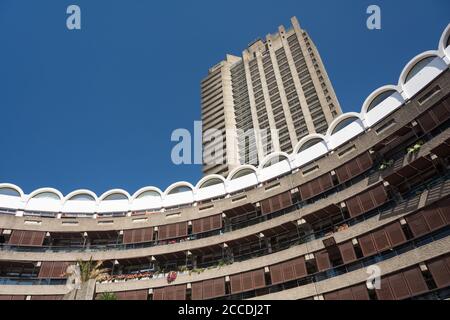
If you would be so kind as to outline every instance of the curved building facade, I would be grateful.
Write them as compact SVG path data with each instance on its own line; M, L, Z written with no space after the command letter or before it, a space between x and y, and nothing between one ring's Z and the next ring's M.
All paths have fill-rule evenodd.
M398 84L384 86L374 91L363 104L360 113L345 113L333 120L326 134L312 134L301 139L290 154L278 152L263 158L258 168L248 165L241 166L231 171L227 178L217 175L207 176L195 185L185 182L175 183L164 191L154 187L143 188L132 195L123 190L111 190L100 196L88 190L77 190L65 196L56 189L43 188L27 194L13 184L0 184L0 299L10 300L75 298L67 282L67 268L83 261L102 261L107 274L90 282L90 288L84 292L87 298L100 299L108 292L121 299L158 300L269 299L360 300L446 299L450 297L450 58L450 24L442 35L437 50L424 52L410 61L401 73ZM381 287L367 286L368 268L375 265L381 270Z

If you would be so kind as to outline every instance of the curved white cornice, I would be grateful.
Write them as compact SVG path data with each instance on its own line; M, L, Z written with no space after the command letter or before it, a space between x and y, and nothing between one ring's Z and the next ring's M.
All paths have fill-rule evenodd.
M226 179L220 176L213 175L202 178L195 186L188 182L177 182L169 186L164 192L155 187L146 187L136 191L132 197L127 191L120 189L109 190L99 197L94 192L87 190L77 190L64 197L60 191L52 188L41 188L27 195L17 185L5 183L0 184L0 189L7 188L17 191L20 197L9 196L0 194L0 208L19 209L54 212L74 212L84 213L111 212L151 209L159 209L192 203L214 198L224 197L229 194L256 186L263 182L289 173L323 156L364 132L385 118L399 108L404 107L406 102L448 68L450 63L450 47L446 47L447 42L450 35L450 23L440 37L438 49L424 52L415 57L407 63L400 75L398 85L385 85L373 91L364 102L359 113L354 112L346 113L338 117L331 123L326 135L312 134L305 137L296 145L291 155L279 152L271 154L264 158L258 168L250 165L242 165L231 171ZM428 57L435 57L421 69L405 84L406 77L419 61ZM388 90L394 90L393 94L368 111L369 104L381 94ZM84 194L91 196L95 199L95 204L91 201L70 201L74 196ZM334 129L343 121L349 118L355 118L355 121L333 134ZM323 140L299 153L300 148L309 141L318 138ZM39 199L34 197L44 192L53 194L60 199ZM220 179L223 183L202 188L203 184L212 179ZM146 197L138 199L139 195L148 191L154 191L161 197ZM104 199L113 194L120 194L127 200L113 200L105 201ZM233 179L236 174L248 168L255 173ZM281 156L285 159L268 167L264 167L271 159ZM190 191L170 194L176 187L187 187Z

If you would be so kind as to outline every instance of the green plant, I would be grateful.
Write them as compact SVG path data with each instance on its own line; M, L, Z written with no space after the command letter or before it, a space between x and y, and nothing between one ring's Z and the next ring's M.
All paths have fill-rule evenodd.
M115 293L109 292L103 292L100 296L100 300L117 300L117 297Z
M94 262L91 257L89 261L78 260L77 263L80 269L80 279L82 283L89 282L87 281L91 280L101 281L107 278L108 276L109 269L105 268L102 268L103 262L104 261L100 261Z
M185 272L189 271L189 268L185 265L181 266L179 266L178 269L179 272Z
M380 166L379 169L381 171L383 171L387 169L393 165L394 163L394 159L393 161L392 159L388 161L384 160Z
M423 141L419 141L417 142L413 145L407 149L407 153L410 154L415 153L419 151L420 151L420 150L424 143Z

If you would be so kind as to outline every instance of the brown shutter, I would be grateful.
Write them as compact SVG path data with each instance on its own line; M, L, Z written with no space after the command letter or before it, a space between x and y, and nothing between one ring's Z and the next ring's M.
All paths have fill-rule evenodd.
M436 207L433 207L423 210L423 215L427 223L427 224L431 231L434 231L446 226L446 223L441 215L439 211Z
M419 237L430 232L430 230L422 213L423 212L418 212L420 213L417 213L412 216L406 218L408 224L414 236L415 237Z
M284 263L283 262L282 267L283 277L285 281L290 281L296 278L294 273L292 261L289 261Z
M241 278L241 274L237 274L230 277L231 291L232 295L233 294L237 293L242 292Z
M142 243L147 242L151 242L153 239L153 228L140 228L142 229L124 230L123 241L124 244Z
M378 300L394 300L394 298L389 282L388 278L382 278L381 281L380 285L380 289L376 289L376 293Z
M203 281L203 299L211 299L213 296L214 285L213 280L205 280L207 281Z
M350 215L352 218L361 215L363 212L362 206L360 205L360 201L358 196L356 197L354 197L346 201L346 205Z
M420 268L416 267L409 270L403 272L406 281L410 291L413 295L418 295L423 293L428 292L428 288L421 271Z
M396 222L394 223L389 225L385 227L385 230L390 242L392 247L395 247L406 242L407 240L402 228L400 222Z
M0 295L0 301L3 300L3 301L10 300L8 301L15 300L25 300L26 296L22 295Z
M375 204L375 207L381 206L382 205L388 201L388 196L385 187L382 185L380 185L372 190L371 189L371 194Z
M191 284L191 299L194 300L203 300L203 282L196 282Z
M339 249L344 263L347 264L356 261L357 259L356 255L352 241L350 241L339 245Z
M306 266L305 259L303 256L292 261L292 264L294 271L295 276L297 279L303 277L307 275L307 271Z
M339 295L338 291L334 291L336 292L326 293L324 295L324 299L327 300L339 300Z
M331 264L329 259L329 255L327 251L322 251L315 254L315 255L317 267L319 272L322 271L326 270L331 268Z
M256 270L252 272L253 284L253 288L256 289L262 288L266 286L265 278L265 274L264 269L259 269L261 270Z
M148 291L146 290L136 290L134 291L129 291L119 292L115 293L116 296L118 300L130 300L128 301L135 300L147 300L148 295Z
M367 152L362 155L350 161L344 165L336 169L337 176L340 183L343 183L357 176L371 168L373 164L372 158L368 152Z
M31 300L44 301L51 301L62 300L63 298L63 296L61 295L35 295L31 297Z
M42 262L39 273L38 278L50 278L54 279L61 278L66 278L65 273L69 264L68 262Z
M431 274L438 288L443 288L449 286L450 286L450 269L448 265L444 259L443 258L438 260L431 262L427 264Z
M368 234L359 238L358 241L360 245L363 255L366 257L376 254L377 252L375 245L373 241L372 234Z
M368 290L366 286L366 284L363 284L352 287L351 289L354 301L355 300L370 300L369 293L368 295Z
M248 272L241 274L242 291L248 291L253 289L253 272Z
M345 288L340 290L339 289L338 294L339 300L342 300L349 301L353 300L353 296L351 288Z
M10 238L8 243L12 245L23 246L42 246L43 243L45 238L45 232L33 231L27 231L13 230Z
M439 202L437 205L438 208L446 223L446 224L450 224L450 198L448 198L444 200Z
M321 176L307 183L302 185L299 187L300 193L302 200L307 200L323 192L328 190L333 187L333 185L332 178L330 173Z
M197 234L214 230L221 229L222 227L222 219L220 213L219 215L215 215L210 217L206 217L201 219L199 219L192 221L192 233Z
M402 300L410 297L411 295L410 293L404 277L403 273L399 273L389 276L389 278L388 278L390 286L392 290L393 296L398 300Z
M364 212L367 212L375 208L375 204L372 198L372 194L369 190L369 192L361 193L363 194L359 195L359 199L361 203L361 206Z
M153 292L153 300L164 300L164 288L157 288L159 289L154 289Z
M272 284L276 284L284 282L283 272L282 268L282 264L278 264L270 267L270 272L271 280Z
M381 253L390 248L390 244L387 236L384 229L382 229L372 233L375 244L377 251Z
M159 230L158 234L158 239L161 240L174 239L187 236L187 222L180 222L182 223L178 223L160 226L158 229Z
M292 205L292 199L290 191L284 193L268 199L261 201L261 210L262 214L269 214L280 210L288 207Z
M174 287L175 295L175 300L180 300L178 301L184 300L182 301L186 300L186 285L179 285Z

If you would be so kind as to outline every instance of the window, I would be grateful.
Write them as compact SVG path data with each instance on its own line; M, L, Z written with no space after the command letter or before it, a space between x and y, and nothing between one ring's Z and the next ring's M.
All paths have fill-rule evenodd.
M72 201L95 201L95 198L92 196L88 194L77 194L79 195L75 195L68 200Z
M433 60L434 60L435 56L431 56L423 59L416 63L411 69L406 77L405 82L406 83L409 81L416 75L428 64Z
M60 198L57 194L50 192L42 192L33 197L33 198L38 199L47 199L56 200L60 200Z
M148 191L145 191L138 195L136 199L140 199L150 197L159 197L160 199L161 195L156 191L152 190Z
M348 118L339 122L332 132L332 134L335 134L351 124L356 121L357 121L358 118L354 117L349 117L351 118Z
M105 200L103 201L120 200L128 200L128 197L126 195L119 193L114 193L110 195L109 195L103 199Z
M19 192L14 189L10 188L1 188L0 191L0 195L4 195L9 196L19 197L21 196Z
M394 93L397 91L393 90L387 90L375 97L370 104L367 109L367 113L368 112L375 108L375 107L381 103Z

